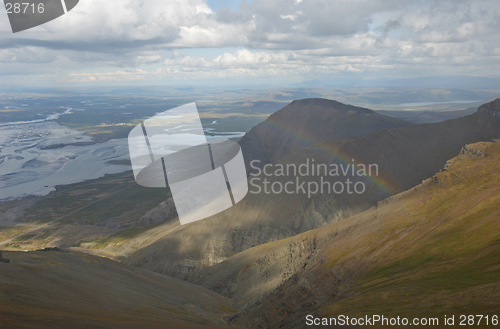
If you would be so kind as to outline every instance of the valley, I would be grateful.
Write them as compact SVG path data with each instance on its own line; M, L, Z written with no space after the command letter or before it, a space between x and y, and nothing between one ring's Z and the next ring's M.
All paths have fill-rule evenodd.
M0 329L181 329L444 328L500 328L500 0L421 0L417 1L371 0L172 0L158 1L104 0L4 0L0 33Z
M308 313L320 318L340 315L361 316L368 314L413 317L482 313L495 316L500 308L500 296L493 291L498 290L498 230L500 183L497 173L500 162L500 99L480 106L474 113L436 123L418 124L381 115L373 111L323 99L295 100L249 131L240 142L246 159L258 159L273 166L292 167L314 159L316 163L340 167L377 164L377 176L360 178L355 172L345 171L344 177L362 180L367 189L363 194L249 194L234 207L202 221L180 226L169 191L143 188L137 185L130 171L58 187L56 191L45 196L1 203L0 247L9 263L1 263L0 288L1 318L6 324L23 322L28 327L34 327L21 310L29 309L43 318L40 324L49 327L79 319L84 326L136 328L138 321L146 321L151 328L174 322L176 327L306 328L305 318ZM92 282L91 277L100 278L85 296L85 303L63 302ZM95 299L107 281L117 281L110 289L122 298ZM122 301L128 299L138 300L143 309L123 312L132 306ZM290 175L272 175L268 180L285 184ZM60 275L66 293L54 285ZM331 175L324 178L333 184L341 178ZM319 182L320 176L311 175L308 182ZM309 120L301 120L300 112L308 113ZM291 130L277 129L281 124ZM346 129L350 124L358 130Z

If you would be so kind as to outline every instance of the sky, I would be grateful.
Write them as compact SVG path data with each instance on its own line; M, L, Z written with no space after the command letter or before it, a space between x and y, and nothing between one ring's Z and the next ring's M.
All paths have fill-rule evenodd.
M185 0L80 0L79 4L65 15L43 25L22 32L12 33L5 8L0 5L0 78L3 86L48 87L91 85L96 86L127 84L142 85L259 85L273 84L277 86L320 84L336 81L418 78L466 76L500 78L500 0L454 0L450 1L400 0Z

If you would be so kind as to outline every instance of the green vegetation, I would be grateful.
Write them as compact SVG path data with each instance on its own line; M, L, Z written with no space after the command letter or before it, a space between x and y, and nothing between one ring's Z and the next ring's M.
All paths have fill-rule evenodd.
M223 305L225 304L221 305L220 310L226 312L232 313L236 313L239 311L234 308L227 305Z
M95 241L85 241L88 242L97 242L96 248L103 248L110 244L118 244L129 240L142 233L161 225L162 224L153 224L155 225L150 225L139 227L134 227L122 230L106 238Z
M0 242L15 237L17 243L26 243L27 249L36 249L46 245L46 239L64 240L68 238L68 230L76 230L74 238L78 241L85 240L85 235L95 236L97 234L102 239L115 234L115 238L122 236L132 236L135 232L139 233L143 228L128 228L135 224L142 215L165 200L169 192L167 188L159 189L145 188L137 185L131 172L124 172L80 183L59 187L56 192L43 197L37 198L33 205L25 210L21 221L27 224L8 227L0 227ZM24 235L21 234L39 226L52 221L57 221L55 223ZM116 229L104 229L110 222ZM87 234L84 227L89 227ZM89 240L95 241L95 237Z
M46 196L34 199L32 203L16 221L24 225L8 227L0 227L0 242L14 237L17 242L26 242L29 247L38 248L50 241L61 241L60 233L66 236L75 235L75 240L70 245L82 240L99 241L133 225L140 217L166 199L169 190L144 188L137 185L130 171L80 183L57 187L57 191ZM8 108L0 113L0 122L36 120L57 113L62 113L71 108L71 113L62 115L55 122L82 131L93 138L93 142L81 143L86 144L100 143L113 139L127 138L130 130L144 119L169 109L193 101L186 99L168 99L162 95L137 96L131 93L116 95L66 95L62 96L31 94L0 99L0 105ZM264 120L271 113L281 107L281 103L269 102L259 104L235 102L207 102L208 107L198 104L205 128L214 128L216 132L245 132ZM0 211L6 210L10 207L21 207L18 201L0 204ZM53 221L62 225L53 230L54 224L23 235L21 234ZM129 160L109 161L114 164L131 165ZM53 144L52 148L61 147Z
M165 200L169 190L145 188L136 184L131 172L124 172L85 182L59 187L56 192L41 198L32 206L28 209L23 217L24 221L42 223L57 219L64 223L94 224L131 211L138 213L145 212Z
M325 315L346 314L353 315L378 314L413 317L470 314L499 315L500 305L500 215L500 178L497 174L500 161L500 143L480 143L470 146L484 151L487 155L480 160L468 154L457 157L449 169L436 175L434 182L425 187L421 187L411 196L406 198L402 207L396 207L385 214L384 208L380 209L383 220L378 230L374 232L367 232L360 241L350 243L334 251L326 267L339 266L353 261L370 263L365 272L356 279L348 297L323 309Z
M102 199L95 202L64 219L65 222L76 222L86 224L94 224L105 221L109 219L121 216L134 217L138 218L151 209L166 199L169 192L169 189L159 189L145 188L138 185L134 182L133 184L125 187L115 193L108 196L104 196Z
M14 237L33 228L32 226L28 225L19 225L15 226L0 226L0 241L4 241Z
M31 234L26 234L16 238L16 239L13 240L15 241L22 241L29 240L33 238L38 235L35 233L29 233Z

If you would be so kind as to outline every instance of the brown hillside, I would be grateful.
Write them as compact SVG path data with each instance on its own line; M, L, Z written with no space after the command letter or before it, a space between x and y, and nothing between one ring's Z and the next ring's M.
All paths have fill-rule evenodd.
M36 252L3 252L3 257L9 259L9 263L0 262L0 328L7 328L180 328L228 328L222 318L232 314L233 310L224 298L206 289L178 280L118 263L107 259L73 252L38 251Z
M466 144L500 137L500 120L483 113L476 113L469 116L434 124L428 124L375 132L368 136L346 141L317 144L300 150L281 160L284 164L293 163L298 165L308 159L315 159L317 163L340 163L346 158L354 158L357 162L379 165L379 178L366 181L367 191L362 194L316 194L309 197L304 194L248 194L242 202L222 213L192 224L181 226L174 220L122 243L105 247L109 250L117 251L128 256L124 262L174 276L178 276L202 267L211 266L242 251L261 244L286 238L351 216L367 209L388 196L409 189L442 169L447 160L457 155ZM285 182L289 177L270 177L271 181ZM340 178L332 177L332 183Z
M256 247L234 256L215 266L189 274L187 279L234 299L242 312L232 319L237 324L247 328L263 327L270 328L306 328L304 317L308 314L331 317L343 314L351 317L377 314L397 317L437 317L442 320L445 315L473 314L498 315L500 311L500 174L500 142L469 144L460 154L449 162L446 170L437 174L417 187L383 201L379 205L351 218L290 238Z

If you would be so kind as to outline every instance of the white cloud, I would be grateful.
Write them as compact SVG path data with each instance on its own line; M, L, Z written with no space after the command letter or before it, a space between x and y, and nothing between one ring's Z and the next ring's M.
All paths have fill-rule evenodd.
M61 71L68 81L86 80L109 81L128 79L140 79L144 77L186 79L199 77L256 76L297 76L304 75L304 79L341 72L376 72L380 75L398 73L438 74L442 72L460 74L473 71L477 74L489 74L499 67L500 21L500 2L496 0L425 1L363 0L280 0L272 1L264 0L242 1L236 9L222 8L215 12L202 0L150 0L146 1L124 0L84 0L67 15L32 30L11 35L5 33L0 36L0 69L10 74ZM221 49L217 55L207 56L183 55L183 50L191 48ZM91 73L99 68L110 72L81 74L86 70ZM0 28L7 29L6 22L2 20ZM228 47L238 50L227 51Z
M295 21L297 19L298 15L292 15L288 14L290 15L281 15L279 16L283 19L290 19L291 21Z
M143 80L150 79L156 75L162 74L165 71L159 70L152 72L144 71L140 69L129 71L118 71L102 73L72 73L60 79L60 82L95 82L124 81Z

